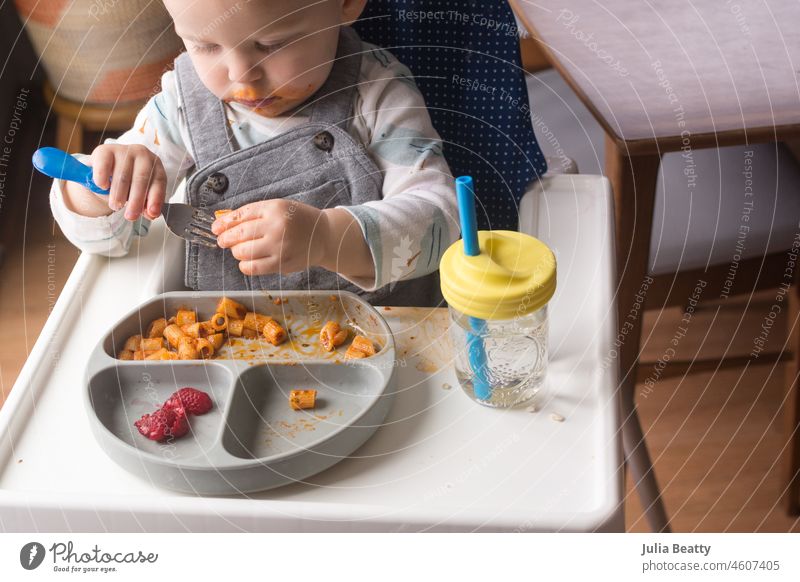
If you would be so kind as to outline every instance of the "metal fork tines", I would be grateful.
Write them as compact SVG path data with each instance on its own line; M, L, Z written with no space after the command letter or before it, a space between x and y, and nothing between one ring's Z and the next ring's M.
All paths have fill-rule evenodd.
M175 203L164 203L162 210L162 215L170 231L186 240L211 248L217 248L217 239L210 228L215 219L213 215L187 204Z

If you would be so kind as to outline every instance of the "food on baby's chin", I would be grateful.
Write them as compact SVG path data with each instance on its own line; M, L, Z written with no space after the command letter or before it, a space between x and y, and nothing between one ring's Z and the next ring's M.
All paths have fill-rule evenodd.
M208 394L200 390L190 387L184 387L173 393L158 410L150 414L145 414L133 424L141 434L151 440L160 442L173 438L178 438L188 433L189 428L188 415L201 415L210 411L213 406L213 402Z
M290 405L293 410L312 409L315 407L317 390L290 390L289 401Z
M279 323L269 316L254 312L248 312L244 306L233 300L223 297L218 303L214 315L207 321L198 321L196 311L180 308L174 317L154 320L148 327L147 339L137 335L129 337L118 354L120 360L180 360L209 359L224 346L225 336L255 339L260 335L273 345L279 345L287 339L286 331ZM162 336L152 337L155 330L160 330Z
M345 342L348 334L347 330L342 330L339 324L334 321L327 321L320 332L320 343L325 351L332 352L337 347Z
M345 356L346 358L357 359L366 358L375 355L376 351L374 345L371 340L363 336L357 335L347 350Z

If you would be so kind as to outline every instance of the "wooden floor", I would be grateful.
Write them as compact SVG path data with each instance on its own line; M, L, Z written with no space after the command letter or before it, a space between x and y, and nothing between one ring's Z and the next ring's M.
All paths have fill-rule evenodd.
M781 488L779 457L782 441L780 406L784 396L784 364L752 363L721 370L686 374L679 364L667 366L650 392L640 382L638 400L644 428L675 531L800 531L800 521L787 517L779 503ZM19 330L20 341L0 343L0 402L10 389L78 255L55 229L49 214L45 192L29 199L24 216L16 224L18 244L7 247L5 261L0 270L0 318L9 330ZM687 336L680 340L675 359L716 358L724 354L747 356L775 294L768 290L756 296L704 303L692 320ZM653 363L663 356L683 316L680 308L648 311L645 322L643 359L652 363L641 368L640 379L656 373ZM635 493L629 490L626 502L627 526L630 531L647 531ZM766 351L778 351L785 340L784 319L772 329Z

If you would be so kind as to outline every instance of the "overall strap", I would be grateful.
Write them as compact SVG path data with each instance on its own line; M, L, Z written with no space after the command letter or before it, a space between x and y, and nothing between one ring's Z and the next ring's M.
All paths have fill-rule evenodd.
M349 126L352 114L354 96L353 92L357 90L363 50L361 40L353 28L349 26L341 26L336 56L331 72L323 85L307 102L307 106L311 108L309 122L314 123L321 123L338 126L345 130ZM302 107L297 111L302 111Z
M175 69L178 90L187 126L192 151L196 167L203 167L224 155L234 151L233 141L223 103L205 87L197 74L188 54L184 52L175 60Z

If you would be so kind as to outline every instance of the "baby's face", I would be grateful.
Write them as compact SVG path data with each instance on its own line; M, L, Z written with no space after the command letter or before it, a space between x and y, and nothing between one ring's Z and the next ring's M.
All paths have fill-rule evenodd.
M195 68L204 85L217 97L228 102L235 101L267 117L280 116L308 99L326 80L334 62L340 25L357 19L367 0L163 0L173 19L177 34L183 39Z

